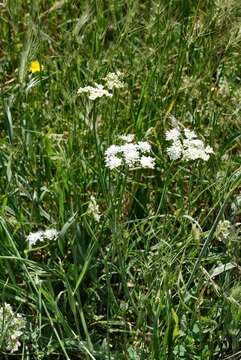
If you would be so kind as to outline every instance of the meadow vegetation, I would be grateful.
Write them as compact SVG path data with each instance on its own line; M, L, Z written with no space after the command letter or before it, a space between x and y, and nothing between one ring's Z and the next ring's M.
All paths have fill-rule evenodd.
M241 359L241 354L241 131L241 6L239 0L91 0L53 1L3 0L0 4L0 89L1 93L0 116L0 359L166 360Z

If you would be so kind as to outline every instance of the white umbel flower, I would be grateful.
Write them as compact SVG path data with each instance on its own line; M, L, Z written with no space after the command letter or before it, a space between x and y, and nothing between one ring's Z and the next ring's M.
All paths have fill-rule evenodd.
M91 100L95 100L104 96L111 97L112 97L112 94L107 91L104 87L103 85L95 83L95 87L92 86L80 87L77 92L78 95L84 93L88 93L89 95L89 99Z
M212 147L208 145L208 146L205 147L205 152L208 154L214 154L214 151Z
M146 141L141 141L136 145L138 145L138 149L141 151L145 153L146 152L150 152L151 150L151 145Z
M56 229L48 229L44 231L44 238L48 239L49 240L53 240L57 238L59 233Z
M184 128L183 135L179 129L173 128L166 133L166 138L168 141L172 141L172 145L167 149L167 153L171 160L175 160L182 159L187 161L200 159L206 161L210 158L210 155L214 153L213 149L209 146L205 146L204 142L198 138L194 131Z
M181 135L180 131L178 130L180 129L174 128L166 132L165 137L166 135L166 140L169 141L177 141Z
M116 145L111 145L105 152L105 154L107 157L116 156L120 151L120 147Z
M185 128L184 130L184 134L187 140L188 138L189 140L192 139L197 138L197 137L194 131L190 130Z
M147 168L154 169L155 165L155 159L153 157L149 156L145 156L143 155L140 159L140 163L143 168Z
M0 306L0 326L2 334L4 334L3 345L6 351L13 353L17 351L21 345L20 339L23 333L24 327L25 329L26 322L21 314L15 313L14 312L10 304L4 302L3 306Z
M106 167L110 168L110 170L116 169L117 168L121 166L122 165L123 165L122 159L121 159L116 156L106 156L105 160L106 166Z
M132 143L126 143L126 144L121 146L120 148L124 157L126 164L133 167L138 162L140 154L139 156L139 154L137 145Z
M129 143L133 141L134 139L134 134L126 134L128 135L123 135L119 136L120 139L124 141Z
M181 143L181 141L177 140L178 141L174 141L172 145L167 149L167 153L171 160L177 160L181 158L183 153L183 147Z
M186 160L194 160L201 159L205 161L209 160L210 154L214 152L213 151L211 147L209 146L205 148L205 144L202 140L191 138L193 139L184 139L183 142L184 150L183 154L183 158Z
M134 139L134 135L131 135L131 137L127 137L128 136L123 136L119 137L126 143L122 145L111 145L105 152L105 160L106 166L112 170L119 167L124 164L131 168L140 167L145 168L149 168L153 169L155 165L155 159L150 156L146 156L151 152L151 146L147 141L142 141L135 143L128 141Z
M105 80L106 84L106 87L111 90L113 90L115 88L119 89L124 87L125 84L120 80L122 73L119 71L118 71L115 73L111 72L107 74L107 76L102 80Z
M58 237L59 233L56 229L48 229L44 231L42 230L40 230L36 232L31 233L26 237L26 241L29 243L29 247L31 247L37 243L39 241L41 242L45 240L45 239L50 240L54 240Z
M44 232L42 230L32 233L30 233L26 238L26 240L29 244L30 247L36 243L38 241L42 241L44 239L43 234L44 236Z

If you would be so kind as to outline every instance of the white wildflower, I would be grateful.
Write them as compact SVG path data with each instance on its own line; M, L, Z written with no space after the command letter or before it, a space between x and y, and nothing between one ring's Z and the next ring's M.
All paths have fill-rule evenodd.
M38 241L42 241L44 237L43 238L44 232L41 230L33 233L31 233L27 236L26 241L28 241L30 247L36 243Z
M193 139L198 137L196 135L195 132L185 128L184 130L184 134L187 140L188 139Z
M115 88L119 89L124 87L124 83L120 80L120 78L122 75L122 73L118 71L115 73L111 72L107 74L107 76L102 80L105 80L106 84L106 87L111 90L113 90Z
M126 134L128 135L123 135L119 136L120 139L124 141L129 143L133 141L134 139L134 134Z
M203 152L201 152L199 158L205 161L208 161L210 157L209 153L208 155L205 151Z
M95 197L92 194L90 197L90 200L88 208L88 212L92 215L96 222L99 222L100 220L101 215L100 214L99 206L96 201Z
M5 348L5 350L10 351L10 353L16 352L19 348L21 345L20 341L19 341L23 333L24 328L26 323L24 319L21 314L15 313L14 312L10 304L4 303L3 306L0 306L0 326L1 332L3 335L3 344Z
M204 142L202 140L195 138L196 139L191 138L193 139L184 139L183 142L183 146L186 148L190 147L194 147L198 149L204 149Z
M56 239L58 236L59 232L55 229L48 229L44 231L42 230L36 231L38 232L31 233L26 237L26 241L29 243L29 247L31 247L37 243L39 241L41 242L45 240L45 239L52 240Z
M172 141L170 140L174 141L178 140L181 134L179 130L180 129L174 128L166 132L166 140L168 141Z
M136 144L130 143L126 143L126 144L121 146L121 150L123 154L123 156L127 165L134 166L139 159L140 155L138 151L138 148Z
M200 149L198 149L194 147L190 147L186 148L183 152L183 159L188 161L189 160L195 160L199 159L201 154L199 150Z
M112 97L112 94L107 91L104 87L103 85L95 83L95 87L91 86L87 86L82 88L82 87L79 88L77 94L85 93L89 93L89 99L92 100L96 100L96 99L104 96L111 97Z
M118 154L121 150L120 151L120 146L115 145L111 145L105 152L105 155L108 157L114 156Z
M209 160L210 154L214 153L213 149L209 146L205 146L204 142L198 138L194 131L184 128L184 136L180 131L174 128L166 133L166 139L173 142L171 146L167 149L167 153L171 160L176 160L182 158L187 161L201 159L205 161Z
M201 159L205 161L206 161L209 159L212 148L209 146L207 150L209 150L207 152L203 141L198 139L184 139L183 142L184 149L183 158L186 160L194 160Z
M144 141L140 141L139 143L138 141L138 147L140 151L145 152L150 152L151 150L151 146L148 142Z
M106 156L105 160L106 166L107 167L111 169L112 170L119 167L123 164L122 159L118 158L119 157L112 155L114 156Z
M167 150L167 153L171 160L177 160L181 158L183 153L183 145L182 147L181 141L178 140L174 142L173 143Z
M201 159L205 160L205 147L203 141L198 139L184 139L183 142L184 150L183 154L183 158L186 160L194 160Z
M205 152L208 154L214 154L214 151L212 147L208 145L207 147L206 145Z
M44 238L49 239L47 240L52 240L57 238L59 233L56 229L49 229L45 230L44 234Z
M113 169L125 164L131 168L139 166L145 168L154 168L155 159L149 156L146 156L147 153L150 153L151 149L151 145L145 141L141 141L137 143L132 143L134 135L129 136L121 136L120 138L127 142L123 145L111 145L105 152L105 162L107 167Z
M142 156L140 159L140 163L143 168L147 168L154 169L155 165L155 159L153 157L149 156Z

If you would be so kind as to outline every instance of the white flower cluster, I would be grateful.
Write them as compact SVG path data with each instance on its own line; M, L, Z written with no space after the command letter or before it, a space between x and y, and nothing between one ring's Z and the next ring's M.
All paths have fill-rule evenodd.
M90 200L88 208L88 212L92 215L96 222L99 222L100 220L101 215L100 213L99 206L96 201L95 197L92 194L90 197Z
M122 75L123 74L119 71L118 71L115 73L111 72L107 74L107 76L102 80L105 80L106 83L106 87L111 90L115 89L113 88L119 89L124 87L124 83L120 80L120 78Z
M81 87L78 89L77 94L79 95L83 93L87 93L90 95L88 96L90 100L95 100L104 96L111 97L114 95L104 88L104 85L95 83L95 86L91 86ZM108 73L106 77L102 79L106 82L106 85L107 89L112 90L115 88L122 88L124 87L124 83L120 81L121 72L117 71L116 73Z
M59 233L58 232L56 229L48 229L44 231L42 230L36 231L38 232L31 233L26 237L26 241L28 242L30 247L36 244L36 242L40 241L44 241L45 239L49 240L53 240L57 238Z
M123 135L119 136L120 139L128 143L130 143L134 141L134 134L126 134L128 135Z
M80 87L77 92L78 95L84 93L88 93L89 95L89 99L92 100L96 100L96 99L104 96L111 97L112 97L112 94L107 91L104 87L103 85L95 83L95 87L92 86Z
M213 149L209 146L205 146L204 142L196 137L195 132L185 128L183 133L176 127L166 132L166 140L172 141L172 145L166 150L171 160L176 160L181 158L184 160L194 160L201 159L205 161L209 160L210 154L214 153Z
M12 309L11 305L7 303L4 303L3 306L0 306L0 325L1 333L3 337L3 342L5 349L6 350L12 352L10 353L16 352L19 348L21 344L20 341L19 341L25 327L26 322L25 321L21 314L15 313Z
M155 159L149 155L151 149L151 145L145 141L141 141L137 143L133 143L134 135L130 134L128 135L124 135L119 137L126 143L123 145L111 145L105 152L105 160L106 166L112 170L121 166L125 164L131 168L138 167L154 169L155 165Z

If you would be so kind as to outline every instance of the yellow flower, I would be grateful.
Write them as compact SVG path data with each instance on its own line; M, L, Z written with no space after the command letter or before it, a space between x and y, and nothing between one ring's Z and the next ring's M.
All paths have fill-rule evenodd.
M39 61L35 60L33 61L32 61L29 67L29 69L32 73L39 72L44 70L44 66L39 63Z

